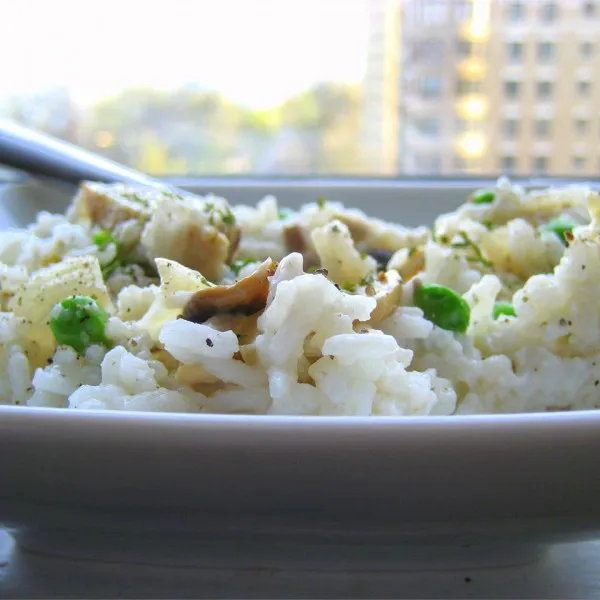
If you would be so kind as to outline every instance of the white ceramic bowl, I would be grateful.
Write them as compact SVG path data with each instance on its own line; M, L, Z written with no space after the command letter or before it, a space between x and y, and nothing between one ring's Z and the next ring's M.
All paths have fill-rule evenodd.
M0 406L0 521L11 529L22 547L55 554L103 559L178 564L269 566L292 563L312 567L360 564L382 569L465 564L510 564L529 559L550 543L596 536L600 530L600 412L586 412L491 416L388 418L303 418L96 412ZM13 191L5 210L12 216L16 205L27 215L37 194Z

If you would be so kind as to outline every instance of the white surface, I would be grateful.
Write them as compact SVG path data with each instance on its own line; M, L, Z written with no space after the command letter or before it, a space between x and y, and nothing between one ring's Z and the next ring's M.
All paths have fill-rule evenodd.
M539 562L519 567L495 569L467 569L433 572L337 572L264 569L258 570L231 569L171 568L101 564L92 562L60 560L21 554L13 549L8 537L0 533L0 597L17 599L34 598L287 598L503 598L591 599L600 597L600 541L556 546Z

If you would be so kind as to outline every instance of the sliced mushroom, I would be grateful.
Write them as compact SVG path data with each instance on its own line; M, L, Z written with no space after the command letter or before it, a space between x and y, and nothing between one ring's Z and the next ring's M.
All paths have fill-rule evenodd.
M334 218L339 220L347 226L354 243L358 244L368 239L371 232L371 228L369 222L366 218L351 214L345 213L335 214Z
M214 316L229 314L239 314L250 315L264 309L266 304L269 290L269 279L275 272L277 265L273 260L267 258L253 274L236 282L230 286L216 286L200 290L193 295L184 308L181 318L197 323L203 323Z
M400 304L402 297L402 281L397 271L391 270L380 274L371 286L374 288L374 296L377 304L371 314L367 325L371 327L375 327L380 323L393 314Z
M415 276L425 268L425 251L421 248L403 248L394 254L388 263L388 268L398 271L403 281L407 282Z

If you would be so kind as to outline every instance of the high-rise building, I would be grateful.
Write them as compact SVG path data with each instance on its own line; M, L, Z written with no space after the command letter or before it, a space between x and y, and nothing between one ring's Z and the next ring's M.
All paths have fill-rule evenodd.
M395 164L397 172L404 174L485 174L594 175L600 171L600 1L568 0L378 0L378 4L396 8L372 12L372 24L376 18L397 18L398 41L394 58L399 67L396 83L398 94L394 120L388 116L388 127L398 132L395 145L380 146L385 165ZM391 58L369 54L365 86L384 84L377 79L377 60L390 62ZM369 115L374 113L377 99L365 89L365 130L370 129ZM372 27L370 37L372 46L376 44L379 29ZM392 27L380 24L379 30Z

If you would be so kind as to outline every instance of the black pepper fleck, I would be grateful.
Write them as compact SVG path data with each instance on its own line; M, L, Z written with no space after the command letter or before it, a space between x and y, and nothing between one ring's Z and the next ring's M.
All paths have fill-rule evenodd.
M471 577L468 577L468 576L464 578L465 583L470 583L472 581Z
M209 338L206 338L206 344L207 346L212 348L214 345L213 341Z
M597 386L600 384L600 380L595 380L594 385Z

